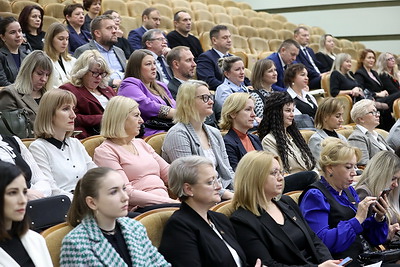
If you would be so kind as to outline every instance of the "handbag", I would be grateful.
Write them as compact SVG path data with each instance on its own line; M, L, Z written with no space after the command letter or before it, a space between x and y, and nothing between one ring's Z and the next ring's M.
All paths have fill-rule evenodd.
M17 136L22 139L23 138L28 138L33 137L32 124L28 115L28 112L24 109L17 109L15 110L4 110L0 111L0 133L6 135L13 135Z
M369 252L365 252L359 255L358 257L358 261L364 264L372 264L381 261L385 263L394 263L400 260L400 249L387 249L389 250L377 251Z
M167 119L155 117L152 118L148 120L144 123L145 127L157 130L163 130L167 131L172 127L175 125L172 120L173 119Z

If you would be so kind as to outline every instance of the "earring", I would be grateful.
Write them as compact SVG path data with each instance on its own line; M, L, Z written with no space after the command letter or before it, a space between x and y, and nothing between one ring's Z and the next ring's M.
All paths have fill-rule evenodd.
M333 177L333 174L331 173L329 173L329 177Z

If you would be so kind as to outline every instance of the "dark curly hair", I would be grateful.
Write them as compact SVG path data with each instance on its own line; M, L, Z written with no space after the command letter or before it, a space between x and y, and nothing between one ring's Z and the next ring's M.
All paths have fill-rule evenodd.
M270 133L275 137L277 145L278 153L282 161L285 171L289 171L290 167L288 161L288 154L291 154L295 159L296 157L289 148L288 142L290 142L285 130L283 120L283 109L284 105L295 102L287 92L275 92L266 98L264 109L263 118L258 128L259 136L261 140L268 134ZM316 162L309 148L297 127L294 121L293 121L292 125L286 128L286 132L292 137L293 141L300 150L302 158L306 164L308 170L312 170L315 166Z

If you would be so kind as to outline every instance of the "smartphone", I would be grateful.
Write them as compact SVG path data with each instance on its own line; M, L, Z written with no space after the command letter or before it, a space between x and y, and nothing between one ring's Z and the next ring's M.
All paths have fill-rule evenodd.
M384 189L381 194L380 197L384 198L385 194L387 196L391 190L390 188L388 189Z
M352 262L354 260L350 257L347 257L341 261L338 265L341 266L345 266Z

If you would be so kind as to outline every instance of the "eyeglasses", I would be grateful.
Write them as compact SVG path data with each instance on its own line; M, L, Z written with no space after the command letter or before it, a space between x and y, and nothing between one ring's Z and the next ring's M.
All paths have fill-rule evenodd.
M106 72L95 72L91 70L89 70L92 74L92 76L96 78L100 76L103 78L107 76L109 74Z
M375 110L367 113L368 114L372 114L374 116L379 116L380 115L380 111Z
M385 59L388 61L395 61L395 58L394 57L390 57L390 58Z
M270 175L275 176L273 177L278 178L279 176L279 175L283 177L284 176L284 172L283 170L275 169L274 171L270 172Z
M395 180L398 184L399 183L400 177L394 176L393 176L391 181L394 182Z
M203 94L203 95L196 96L196 98L200 98L204 103L208 103L210 99L211 100L214 101L214 95L210 94L211 95L207 94Z
M166 41L165 42L168 40L164 37L160 37L158 38L152 38L151 41L157 40L162 42Z
M213 186L214 189L218 188L220 186L220 182L218 178L216 177L215 176L212 180L205 183L204 184L208 186Z

